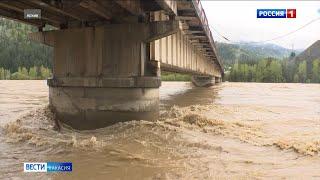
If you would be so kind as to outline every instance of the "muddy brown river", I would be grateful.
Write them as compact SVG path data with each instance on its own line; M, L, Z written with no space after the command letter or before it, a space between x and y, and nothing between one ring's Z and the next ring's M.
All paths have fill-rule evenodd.
M80 131L64 128L59 132L54 130L53 116L47 107L48 101L48 89L45 81L0 81L0 179L146 179L280 179L284 178L293 179L320 179L320 85L314 84L275 84L253 83L225 83L209 88L195 88L190 83L180 82L163 82L160 91L161 106L160 111L160 119L154 122L140 120L116 124L112 126L92 131ZM50 161L73 162L73 173L23 173L23 162L47 162Z

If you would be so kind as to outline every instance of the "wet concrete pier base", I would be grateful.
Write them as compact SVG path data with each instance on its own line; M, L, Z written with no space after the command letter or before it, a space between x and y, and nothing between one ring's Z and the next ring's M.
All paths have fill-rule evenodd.
M191 80L194 85L198 87L209 87L214 85L215 83L215 77L209 76L201 76L195 75L193 76L192 76Z
M84 130L89 129L95 129L107 126L119 122L131 120L154 120L158 118L159 112L159 88L155 87L151 88L123 87L117 87L117 88L89 85L76 86L73 84L64 85L55 83L53 79L48 80L49 90L49 101L51 109L54 111L58 120L76 129ZM161 80L154 79L154 81L159 81Z
M221 83L222 82L222 78L220 77L215 77L215 83L218 84L216 83Z

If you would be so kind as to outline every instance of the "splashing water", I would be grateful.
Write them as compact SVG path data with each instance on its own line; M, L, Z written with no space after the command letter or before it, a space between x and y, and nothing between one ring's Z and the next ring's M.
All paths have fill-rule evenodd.
M142 120L119 123L109 127L88 131L77 131L63 126L58 132L55 123L54 114L45 106L46 102L40 103L35 110L28 110L19 117L1 124L0 132L2 140L0 158L4 160L0 165L0 177L6 178L11 177L31 178L31 175L21 173L21 163L29 161L72 161L75 167L73 174L45 174L33 175L38 178L62 178L66 179L105 178L139 179L148 178L171 179L212 179L271 178L301 178L319 176L320 162L319 152L320 148L320 98L319 85L283 84L228 83L212 88L193 88L183 83L184 89L179 89L182 83L164 83L164 88L159 90L165 95L159 120L152 122ZM171 94L165 94L166 86L175 87L180 93L170 91ZM24 95L26 97L34 98L34 96Z

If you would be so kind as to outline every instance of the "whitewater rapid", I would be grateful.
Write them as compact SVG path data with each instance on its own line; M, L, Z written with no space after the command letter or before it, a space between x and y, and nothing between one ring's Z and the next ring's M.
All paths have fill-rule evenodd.
M106 178L117 179L199 179L280 178L316 178L320 176L320 85L312 84L270 84L248 83L225 83L209 88L195 88L190 83L172 82L164 82L160 90L161 105L160 118L156 121L149 121L139 120L115 124L109 127L88 131L77 131L64 126L58 131L55 125L55 117L47 106L47 87L43 81L0 81L0 86L4 91L0 92L0 160L0 178L14 177L19 178L85 179L94 177L98 179ZM22 163L31 161L35 162L58 161L69 161L73 163L74 171L68 174L33 174L23 173ZM25 83L32 88L26 90Z

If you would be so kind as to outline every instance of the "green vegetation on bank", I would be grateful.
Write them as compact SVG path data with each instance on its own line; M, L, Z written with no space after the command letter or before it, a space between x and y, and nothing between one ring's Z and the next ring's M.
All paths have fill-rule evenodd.
M243 43L233 44L221 43L217 43L218 54L224 63L225 73L224 80L238 82L285 82L290 83L294 82L299 83L320 83L319 53L320 41L317 41L302 52L295 50L291 50L272 44L265 44Z
M238 82L273 82L277 83L281 82L285 82L292 83L290 82L301 83L320 83L320 60L318 59L311 61L298 61L282 60L271 58L261 60L251 63L241 62L233 64L225 73L225 80L229 81Z
M317 56L320 42L318 42L295 59L295 55L298 51L292 52L290 50L270 44L255 45L242 43L236 44L217 43L218 54L224 63L225 67L225 75L224 79L228 81L243 82L290 82L313 83L320 83L320 58ZM0 17L0 79L45 79L52 75L49 69L52 69L53 48L28 40L28 34L37 31L35 27L6 19ZM164 81L191 81L191 75L182 74L178 73L162 72L161 79ZM45 29L51 28L47 26Z
M18 67L18 71L13 73L9 70L2 68L0 68L0 80L35 80L46 79L52 75L51 70L42 66L39 67L35 66L28 69L24 67ZM162 72L161 75L161 80L164 81L191 81L191 75L185 74L176 73L168 72Z
M15 74L15 77L24 78L25 70L22 71L23 67L29 70L35 66L37 67L52 68L53 48L46 46L36 42L32 42L28 37L28 33L37 32L37 28L29 25L6 19L0 17L0 68L8 70L14 75L14 73L19 72L19 67L21 67L20 71L23 75L19 74ZM50 28L49 26L45 28Z
M176 73L168 72L161 72L161 80L164 81L191 81L191 75L185 74Z
M18 71L13 73L10 72L12 71L2 68L0 68L0 80L33 80L46 79L51 76L51 70L42 66L38 67L39 66L35 66L28 69L24 67L18 67Z
M287 57L291 55L289 54L295 53L293 54L298 54L300 51L295 50L293 51L273 44L264 44L244 43L240 43L234 44L217 42L216 45L218 53L218 54L223 61L224 66L230 66L240 61L248 63L252 63L258 60L261 60L265 58L270 57L278 59L282 59Z

